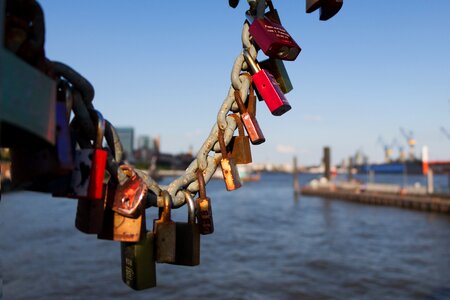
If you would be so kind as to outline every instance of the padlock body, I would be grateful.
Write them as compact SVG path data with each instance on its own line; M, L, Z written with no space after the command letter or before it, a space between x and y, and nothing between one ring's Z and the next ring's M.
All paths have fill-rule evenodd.
M264 136L257 120L253 115L247 112L241 114L241 117L245 128L252 143L252 144L257 145L262 143L266 141Z
M56 139L55 137L57 155L59 164L59 171L61 175L66 174L72 171L74 164L72 144L71 136L68 124L66 102L57 101L56 104Z
M225 183L226 189L229 191L235 190L241 187L241 183L239 173L235 162L233 158L229 157L230 158L222 158L221 160L221 164L222 172Z
M199 225L194 223L190 223L176 222L176 256L174 264L179 265L191 266L195 266L200 264L200 232Z
M113 240L117 241L130 242L137 242L140 240L141 234L144 230L143 229L145 226L145 218L143 217L143 213L136 218L132 218L126 217L114 212L113 235Z
M130 287L136 290L140 290L155 287L156 285L156 273L154 251L154 234L150 231L145 234L139 242L135 243L121 242L121 254L122 280Z
M89 180L88 191L88 198L94 200L99 200L103 199L103 184L106 166L107 156L107 151L102 149L94 149L92 159L91 172Z
M266 55L272 58L275 58L292 61L296 59L301 50L301 49L282 25L271 21L267 18L262 18L260 19L255 19L249 27L249 31L256 43Z
M199 226L200 234L204 235L211 234L214 232L214 225L212 211L211 201L209 197L208 197L203 198L201 197L196 199L197 213L197 219Z
M93 149L80 149L76 151L75 157L74 168L72 173L71 184L73 195L68 196L79 198L87 198L90 180L92 163L93 153L94 153Z
M331 18L338 13L341 8L343 4L343 0L323 0L322 3L320 10L320 20L325 21Z
M175 222L167 220L155 220L154 224L155 242L156 262L161 263L174 263L176 260L176 226Z
M105 205L107 194L107 184L104 184L103 187L105 197L105 201L93 201L89 199L78 199L77 209L75 223L75 227L82 232L89 234L98 234L102 231L104 218Z
M285 94L289 93L293 88L293 87L283 61L278 59L270 59L270 58L260 62L260 67L263 69L267 70L274 78L278 84L282 92Z
M231 151L231 156L235 161L236 164L248 164L252 162L252 158L250 144L250 140L248 136L233 136L230 141L229 145L228 145Z
M147 192L147 188L144 181L138 176L136 175L132 177L127 179L124 183L119 185L116 192L114 201L112 209L118 213L127 217L136 217L140 212L140 208L143 203L145 197Z
M288 101L281 90L278 84L272 75L267 71L263 69L251 76L257 90L265 102L272 114L276 116L280 116L282 115L291 109L291 107Z

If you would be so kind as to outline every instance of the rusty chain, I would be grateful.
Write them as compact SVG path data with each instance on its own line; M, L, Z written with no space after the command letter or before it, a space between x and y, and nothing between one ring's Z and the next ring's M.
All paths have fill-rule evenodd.
M223 102L217 115L217 120L195 158L187 168L184 174L165 186L161 186L144 170L135 170L146 183L148 190L152 191L156 199L151 204L159 207L163 207L163 199L159 196L162 190L167 190L172 198L172 203L174 208L182 206L186 201L186 191L192 196L200 190L196 174L198 169L202 170L206 183L210 180L217 168L222 156L218 139L218 133L219 129L224 131L225 144L228 145L237 127L236 121L228 112L240 113L234 96L235 89L239 92L244 103L246 102L252 78L246 74L247 67L243 54L244 50L249 52L252 57L256 58L257 52L251 41L248 22L244 22L242 33L242 41L243 49L235 59L231 72L231 83L228 93ZM45 29L42 9L36 1L31 4L22 0L18 0L16 7L11 8L18 10L23 9L27 5L33 5L24 9L30 14L25 17L33 21L32 26L28 29L27 24L23 25L23 39L7 41L11 48L24 49L24 53L35 60L29 62L42 69L45 73L54 79L64 79L70 84L72 96L67 110L73 112L73 117L70 122L70 126L75 135L79 148L92 148L96 133L96 115L93 100L95 95L94 88L90 82L79 73L66 64L46 59L43 47L45 36ZM127 179L120 167L123 163L123 148L118 135L113 125L105 119L106 123L105 134L105 139L108 146L107 169L111 179L117 183L122 183ZM17 25L17 20L11 17L11 30L15 30L21 24ZM255 0L248 0L251 9L255 7Z

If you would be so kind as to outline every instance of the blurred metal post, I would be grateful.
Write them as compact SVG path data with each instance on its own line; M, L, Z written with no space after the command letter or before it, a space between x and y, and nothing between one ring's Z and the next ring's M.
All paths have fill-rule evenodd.
M293 185L295 198L297 199L300 194L299 176L297 166L297 160L296 156L294 156L293 161Z
M433 172L430 168L427 173L427 194L433 194L434 192Z
M329 181L331 180L331 176L330 157L330 147L327 146L323 148L324 154L323 160L324 166L324 177Z
M353 170L353 158L351 157L349 157L348 164L347 173L348 171L348 180L350 183L353 179L352 168Z

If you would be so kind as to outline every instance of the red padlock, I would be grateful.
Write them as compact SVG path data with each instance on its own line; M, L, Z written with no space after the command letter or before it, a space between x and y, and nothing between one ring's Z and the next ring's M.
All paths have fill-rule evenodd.
M250 35L253 37L254 41L266 55L272 58L278 58L278 59L291 61L295 60L301 51L300 47L282 25L272 21L265 16L261 18L254 18L249 28Z
M103 199L103 184L106 166L108 152L102 148L102 144L104 135L105 127L105 121L102 115L99 111L96 111L98 117L96 138L94 142L94 147L92 161L89 183L88 194L88 198L93 199L99 200Z
M264 100L269 109L274 116L279 116L290 110L291 106L274 78L268 71L260 68L256 60L254 60L248 52L244 50L243 54L252 74L252 79L256 89Z
M71 186L67 196L73 198L99 200L103 199L103 184L107 158L107 151L102 148L102 143L105 127L105 121L100 112L96 111L97 117L97 130L95 139L93 143L94 149L90 148L86 149L80 149L76 151L74 169L72 173Z

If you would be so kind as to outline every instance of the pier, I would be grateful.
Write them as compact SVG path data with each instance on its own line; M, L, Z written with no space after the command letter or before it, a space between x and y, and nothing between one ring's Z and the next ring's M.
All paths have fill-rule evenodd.
M316 196L326 198L338 199L367 204L393 206L411 209L444 213L450 213L450 195L446 194L428 194L424 189L412 187L404 188L397 185L377 184L363 184L347 182L342 183L322 182L317 182L301 188L301 195Z

